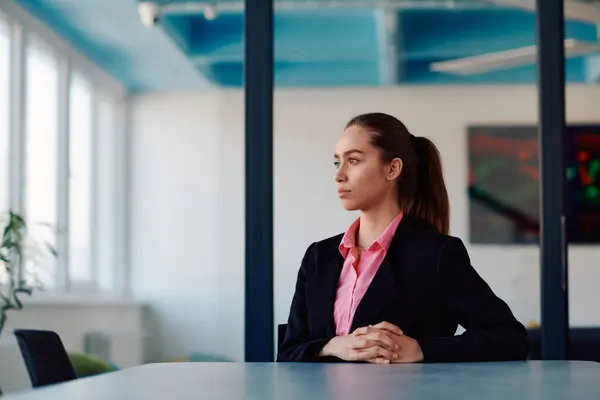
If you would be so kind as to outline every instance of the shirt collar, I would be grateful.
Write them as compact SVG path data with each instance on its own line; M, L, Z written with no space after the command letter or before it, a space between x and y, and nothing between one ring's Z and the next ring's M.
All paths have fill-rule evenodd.
M355 243L356 233L360 224L360 216L352 223L345 233L343 237L339 246L339 250L343 257L346 258L349 251L356 246Z
M390 223L377 239L371 246L371 247L376 244L382 248L387 253L398 226L404 216L402 210ZM355 237L360 224L360 217L353 222L344 235L339 246L339 251L345 259L350 250L356 246Z

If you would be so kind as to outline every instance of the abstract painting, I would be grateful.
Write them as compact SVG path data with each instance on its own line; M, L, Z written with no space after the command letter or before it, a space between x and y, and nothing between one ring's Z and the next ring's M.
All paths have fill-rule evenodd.
M539 242L539 224L540 182L538 128L533 126L473 126L468 129L469 174L468 178L470 243L489 244L534 244ZM565 208L567 219L567 239L569 243L600 243L600 125L569 125L565 131L567 146L565 150Z

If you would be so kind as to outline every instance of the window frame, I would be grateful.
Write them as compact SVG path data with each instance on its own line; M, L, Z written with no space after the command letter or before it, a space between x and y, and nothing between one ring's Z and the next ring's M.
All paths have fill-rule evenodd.
M97 200L97 151L92 152L92 215L90 225L92 232L92 280L89 285L71 285L68 270L69 237L62 232L58 237L58 251L57 280L55 289L35 294L36 298L81 295L87 297L123 297L129 293L127 282L128 270L128 259L126 250L127 228L126 212L128 199L127 182L127 125L128 93L124 87L68 44L53 31L28 13L12 0L0 1L0 21L7 25L10 45L10 108L9 112L10 126L10 192L9 207L18 212L24 212L24 185L26 137L27 47L30 42L49 52L56 60L58 68L58 168L57 209L58 228L68 227L69 201L68 197L69 139L69 94L71 78L75 72L92 85L92 144L97 141L99 97L111 101L116 113L114 127L117 140L112 148L115 153L116 160L114 193L118 196L115 205L115 257L113 290L109 293L100 293L97 286L98 270L95 238L96 226L96 213L93 205Z
M0 12L0 35L7 37L9 47L8 50L8 54L9 58L7 67L8 67L8 84L10 88L12 83L11 80L12 56L11 52L12 44L12 30L10 21ZM12 153L11 148L12 139L11 134L12 130L10 125L11 113L11 100L10 89L9 92L5 94L0 94L1 95L6 95L8 100L7 107L8 107L7 112L8 117L7 126L8 146L9 160L0 160L0 168L8 167L9 175L7 176L8 182L8 189L12 186L11 178L10 174L11 166L10 154ZM7 205L10 207L11 201L10 195L10 190L8 191ZM7 188L3 187L0 190L4 190ZM1 212L5 210L0 210Z

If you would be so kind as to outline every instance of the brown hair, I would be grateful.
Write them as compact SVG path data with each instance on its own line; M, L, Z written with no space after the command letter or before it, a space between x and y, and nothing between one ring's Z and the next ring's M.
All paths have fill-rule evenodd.
M449 200L443 176L442 166L438 149L428 138L413 136L402 122L390 115L382 113L369 113L356 116L347 123L346 128L352 126L359 126L371 132L371 144L380 149L384 162L390 162L395 158L400 158L404 164L397 185L398 200L405 214L424 220L437 229L440 233L449 234Z

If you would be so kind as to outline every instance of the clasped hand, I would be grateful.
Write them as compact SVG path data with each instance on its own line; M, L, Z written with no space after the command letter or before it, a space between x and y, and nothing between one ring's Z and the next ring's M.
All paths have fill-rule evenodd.
M358 328L349 335L339 336L331 340L324 349L324 353L335 356L347 361L361 361L380 364L399 363L413 363L423 361L423 355L420 346L416 340L405 335L399 327L387 322L383 322L376 325Z

